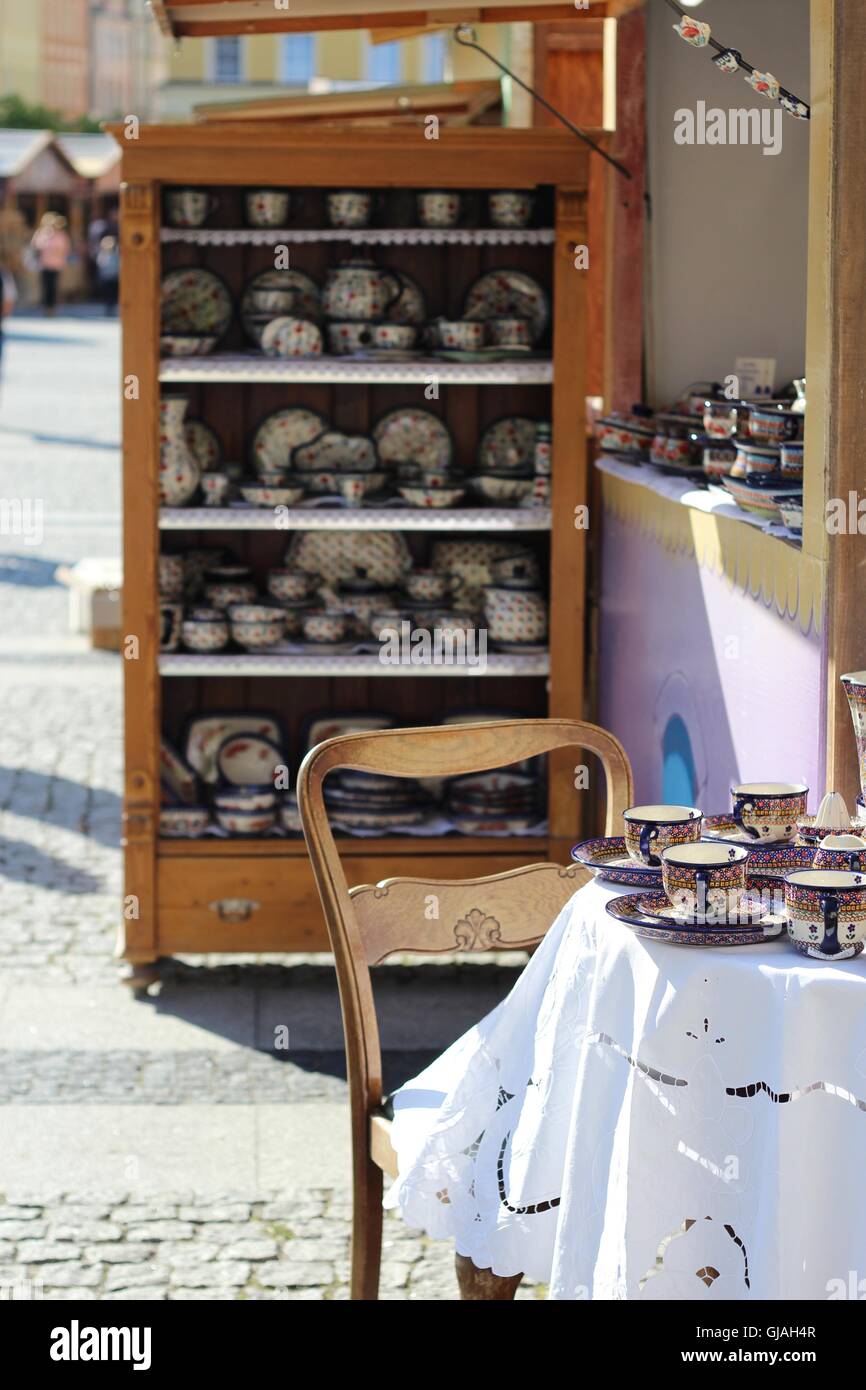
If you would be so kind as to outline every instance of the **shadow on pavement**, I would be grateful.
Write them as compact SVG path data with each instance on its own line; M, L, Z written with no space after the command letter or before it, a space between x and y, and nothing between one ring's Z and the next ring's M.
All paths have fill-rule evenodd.
M39 887L62 894L81 895L94 893L104 889L104 883L93 874L46 853L28 842L0 837L0 890L4 880L34 884Z
M107 848L118 848L120 841L121 798L116 793L107 789L90 789L89 798L83 806L81 800L82 784L65 777L26 769L0 765L0 790L11 783L11 794L3 793L7 810L13 815L55 825L82 835ZM0 865L8 877L19 877L5 865L6 848L11 842L0 838ZM64 800L74 791L74 801L67 814L63 814ZM25 846L35 856L39 852L34 846ZM78 889L83 892L93 889ZM29 809L37 805L40 809Z
M56 577L58 562L14 555L0 555L0 584L9 584L30 587L61 587Z

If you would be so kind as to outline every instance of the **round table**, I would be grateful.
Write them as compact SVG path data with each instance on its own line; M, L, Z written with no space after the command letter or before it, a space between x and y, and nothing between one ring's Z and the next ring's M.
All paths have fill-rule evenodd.
M594 881L573 895L505 1001L395 1096L394 1142L401 1174L384 1199L412 1226L456 1241L458 1252L504 1276L521 1272L548 1285L552 1299L820 1299L864 1296L866 1282L866 956L835 964L797 956L785 938L750 948L695 949L646 940L605 913L605 902L623 891Z

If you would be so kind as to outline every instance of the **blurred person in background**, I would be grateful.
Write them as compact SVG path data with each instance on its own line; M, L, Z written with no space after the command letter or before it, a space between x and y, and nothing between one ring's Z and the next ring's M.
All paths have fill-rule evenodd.
M119 251L117 237L113 235L104 235L100 241L96 256L96 269L100 298L103 302L105 315L113 314L116 310L118 298L119 270Z
M46 316L53 316L56 307L58 292L58 279L70 256L71 247L65 216L52 212L45 212L30 244L36 267L40 273L42 306Z
M17 287L14 279L7 267L0 263L0 367L2 367L3 335L3 326L5 318L13 312L17 299Z

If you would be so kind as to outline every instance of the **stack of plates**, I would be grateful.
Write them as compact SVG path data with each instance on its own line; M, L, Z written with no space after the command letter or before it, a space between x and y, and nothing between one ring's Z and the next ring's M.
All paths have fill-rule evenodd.
M541 782L533 773L498 770L486 773L472 774L452 779L448 785L445 798L445 812L459 831L469 834L529 833L543 818Z
M331 775L325 782L324 795L330 819L338 826L353 831L368 831L382 833L418 824L430 814L430 800L415 779L401 779L350 770L341 770Z

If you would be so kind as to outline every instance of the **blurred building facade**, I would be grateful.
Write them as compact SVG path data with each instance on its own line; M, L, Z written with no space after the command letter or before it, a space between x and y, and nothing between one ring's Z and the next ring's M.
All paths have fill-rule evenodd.
M164 81L166 45L142 0L4 0L0 7L0 96L16 95L26 102L56 110L68 122L87 116L98 119L135 113L142 119L154 118L156 95Z

